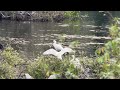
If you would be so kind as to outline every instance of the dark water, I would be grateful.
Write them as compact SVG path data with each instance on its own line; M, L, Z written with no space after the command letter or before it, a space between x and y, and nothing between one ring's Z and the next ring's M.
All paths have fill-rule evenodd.
M96 48L97 47L104 44L109 38L108 35L107 23L108 19L106 18L100 18L100 20L96 21L95 20L97 15L94 12L94 18L90 19L88 18L87 20L87 17L82 25L79 24L81 23L75 23L71 24L66 22L62 23L53 23L47 22L49 23L43 22L32 22L26 21L22 22L12 21L0 21L0 37L5 39L9 38L9 43L11 43L12 47L18 50L24 55L29 58L33 58L37 56L38 54L42 54L45 50L49 49L54 39L60 42L60 40L59 36L63 35L63 34L67 35L63 44L64 45L68 45L73 41L78 40L80 43L78 47L74 49L76 49L78 55L84 54L86 56L94 55L94 52ZM4 43L2 40L0 41ZM104 20L104 24L103 22ZM93 16L93 13L92 14Z

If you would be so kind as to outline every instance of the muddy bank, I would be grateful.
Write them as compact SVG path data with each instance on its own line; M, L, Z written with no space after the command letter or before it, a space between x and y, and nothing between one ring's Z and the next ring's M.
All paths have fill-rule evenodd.
M64 11L0 11L0 20L7 19L5 20L9 20L24 21L37 21L46 22L50 21L59 22L64 20L65 19L64 15Z

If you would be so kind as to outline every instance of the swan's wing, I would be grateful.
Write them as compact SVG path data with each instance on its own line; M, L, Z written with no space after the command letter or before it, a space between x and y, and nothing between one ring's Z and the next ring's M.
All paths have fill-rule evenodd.
M62 50L63 48L61 44L53 44L54 48L57 50Z
M67 47L65 48L60 51L60 55L62 55L68 52L69 53L75 52L70 48Z
M49 49L42 54L44 55L52 55L50 54L55 55L58 53L56 50L52 49Z
M71 48L67 47L66 47L63 49L64 53L69 52L69 53L74 52Z

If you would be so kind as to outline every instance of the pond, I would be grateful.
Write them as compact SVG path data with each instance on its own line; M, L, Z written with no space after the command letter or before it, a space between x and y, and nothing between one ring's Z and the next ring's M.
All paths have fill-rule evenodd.
M81 43L75 48L72 48L76 50L76 55L93 56L94 56L94 52L96 49L97 46L98 48L101 44L102 45L110 39L108 32L108 25L105 18L100 18L102 19L106 22L104 23L100 23L100 21L95 22L93 19L85 18L84 23L83 22L80 26L80 23L72 23L72 24L68 22L57 23L49 22L40 22L20 21L22 22L5 20L0 21L0 33L1 43L5 43L4 40L8 40L7 44L8 43L10 43L13 48L17 50L21 53L27 58L30 59L34 58L38 55L41 55L45 50L49 49L53 42L53 40L57 40L55 41L60 42L60 36L62 39L62 35L64 38L64 42L61 43L64 45L70 45L70 43L76 40L77 40Z

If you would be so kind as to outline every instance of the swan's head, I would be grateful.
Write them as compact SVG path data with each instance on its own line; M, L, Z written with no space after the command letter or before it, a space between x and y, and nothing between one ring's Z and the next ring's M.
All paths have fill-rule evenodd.
M53 40L53 43L56 43L56 40Z

